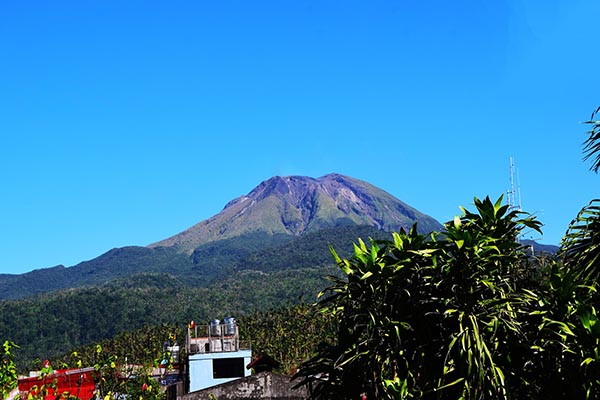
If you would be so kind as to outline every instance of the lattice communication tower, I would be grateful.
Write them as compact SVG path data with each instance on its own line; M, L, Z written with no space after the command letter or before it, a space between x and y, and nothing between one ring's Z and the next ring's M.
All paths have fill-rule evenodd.
M518 171L515 167L512 155L509 159L510 165L510 188L507 192L507 198L510 211L515 210L522 211L521 202L521 198L519 176ZM515 184L515 171L517 176L516 185Z

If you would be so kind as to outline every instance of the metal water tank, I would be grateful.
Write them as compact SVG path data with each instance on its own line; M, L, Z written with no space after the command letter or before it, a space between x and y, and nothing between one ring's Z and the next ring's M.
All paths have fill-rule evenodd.
M221 329L220 320L216 319L212 320L211 319L209 330L210 328L210 336L220 336L221 334Z
M225 335L230 336L234 336L236 332L236 329L235 318L231 317L226 317L225 319L224 317L224 322L225 326L224 327L225 331Z

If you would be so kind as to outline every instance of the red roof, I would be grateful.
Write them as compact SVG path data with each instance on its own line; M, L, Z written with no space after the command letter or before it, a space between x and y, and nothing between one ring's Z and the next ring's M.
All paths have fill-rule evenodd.
M83 400L90 400L94 398L95 383L94 382L94 368L84 368L82 369L76 369L56 370L54 373L43 376L24 378L18 379L18 387L20 392L34 395L38 394L43 385L47 390L46 400L54 400L59 396L65 393Z

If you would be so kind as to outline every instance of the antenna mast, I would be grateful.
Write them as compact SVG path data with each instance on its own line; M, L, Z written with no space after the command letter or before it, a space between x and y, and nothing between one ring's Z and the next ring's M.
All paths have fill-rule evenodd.
M509 210L513 210L522 211L521 204L520 184L518 172L515 168L514 163L512 156L509 158L510 168L510 188L507 193L507 197L509 208ZM514 177L515 173L515 169L517 174L517 186L515 186L515 181Z

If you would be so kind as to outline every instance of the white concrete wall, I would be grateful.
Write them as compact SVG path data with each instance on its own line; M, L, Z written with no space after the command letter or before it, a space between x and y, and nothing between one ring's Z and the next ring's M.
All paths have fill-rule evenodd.
M245 376L249 376L251 371L245 368L251 361L251 350L241 350L234 352L228 352L208 353L189 355L189 368L190 384L189 391L192 392L235 380L240 378L231 378L213 379L213 359L238 358L244 358L244 372Z

